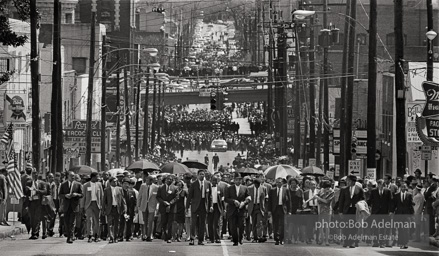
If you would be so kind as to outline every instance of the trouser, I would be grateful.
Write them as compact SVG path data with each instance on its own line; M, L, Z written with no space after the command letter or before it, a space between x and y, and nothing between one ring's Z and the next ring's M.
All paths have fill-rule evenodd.
M117 206L112 206L111 212L110 213L107 217L108 231L109 231L110 239L117 239L118 232L119 228L119 224L120 214L118 213Z
M200 242L204 241L205 232L206 216L206 211L205 206L204 199L202 199L198 208L196 212L192 212L191 215L192 218L191 223L191 239L194 240L194 236L196 228L197 229L198 241Z
M225 214L222 218L222 230L221 234L223 235L227 233L228 227L228 219Z
M258 240L258 239L262 238L263 220L263 216L259 205L255 204L251 215L253 230L253 232L252 230L254 240Z
M100 237L100 225L99 218L100 210L98 206L96 201L92 201L89 206L86 210L85 215L86 213L86 218L87 232L89 236L93 236L96 235L96 237Z
M357 233L355 228L344 228L343 231L344 238L345 238L343 246L350 246L354 244L355 242L356 241L351 238ZM346 223L351 223L353 220L355 223L356 214L355 216L356 210L356 208L354 207L350 207L347 214L342 216L344 217L343 221Z
M432 236L435 232L435 218L434 209L432 207L428 207L427 205L426 210L428 218L429 236Z
M161 238L164 240L170 240L172 237L172 231L173 215L172 213L168 213L164 212L165 213L161 213L161 227L163 228L163 232Z
M34 200L29 202L29 212L31 231L31 235L34 236L39 236L40 226L41 217L42 213L42 209L41 200Z
M154 228L154 212L150 212L146 211L141 213L143 214L143 217L144 222L143 229L143 235L148 238L151 238L152 240L152 235Z
M315 224L318 219L317 213L317 209L314 210L316 211L312 213L307 215L306 224L307 222L306 229L306 238L309 242L310 241L314 239L315 228ZM316 234L316 241L318 240L318 236ZM317 233L318 235L318 232Z
M386 228L384 228L374 227L372 231L373 237L374 239L373 244L378 245L384 245L386 244L388 239L383 239L384 237L384 235L388 234L390 230ZM379 215L377 216L372 214L368 220L375 221L375 223L379 223L382 222L387 223L387 222L389 218L388 218L383 215Z
M7 205L6 202L7 199L5 197L5 200L4 198L0 204L0 222L2 222L3 221L5 217L6 205Z
M251 240L251 233L252 229L251 216L247 216L245 219L245 235L247 240Z
M410 229L406 227L401 227L403 228L398 228L398 243L400 246L407 245L409 241L410 233ZM411 220L407 217L406 216L404 221L408 223Z
M108 235L108 226L107 222L106 217L103 213L101 213L100 218L100 230L101 238L103 239L107 239Z
M274 237L276 242L277 241L282 242L284 239L284 213L282 205L278 205L275 210L272 217L273 221L273 229L275 237Z
M132 233L132 227L134 216L129 216L129 218L127 219L123 216L125 215L121 215L120 217L119 224L120 222L119 234L119 238L122 239L125 237L125 239L129 239L131 237Z
M84 237L84 230L85 216L83 208L82 208L76 213L75 218L76 218L75 233L77 234L75 234L77 238L81 238Z
M76 214L70 206L69 208L66 212L62 213L64 214L64 233L65 237L69 238L73 238L75 227Z
M208 227L209 233L209 237L210 241L215 242L213 241L218 240L220 239L219 228L219 221L221 217L221 214L219 208L217 203L213 204L213 212L208 213L207 220L209 228Z
M228 219L230 227L229 230L231 233L233 240L234 243L239 243L237 242L242 241L244 230L244 217L242 213L241 214L237 211L236 210L233 214L229 215Z
M59 234L63 234L63 227L64 225L63 218L59 212L59 210L60 204L59 199L54 199L55 209L55 215L50 220L48 228L48 232L52 234L54 233L53 229L54 229L56 217L59 216L59 229L58 227Z

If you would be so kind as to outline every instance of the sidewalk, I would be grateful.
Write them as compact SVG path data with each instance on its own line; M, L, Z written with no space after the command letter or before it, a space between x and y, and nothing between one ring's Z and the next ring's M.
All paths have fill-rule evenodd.
M0 240L3 240L13 236L16 236L22 234L27 233L27 231L25 225L20 222L16 221L15 223L11 222L7 222L12 226L0 226Z

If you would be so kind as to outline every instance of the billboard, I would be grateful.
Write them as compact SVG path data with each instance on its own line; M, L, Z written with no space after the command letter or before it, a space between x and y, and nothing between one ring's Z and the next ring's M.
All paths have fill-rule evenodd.
M7 123L11 122L16 123L25 123L28 117L26 111L28 108L28 94L24 93L20 93L6 92L5 94L5 98L4 105L5 103L4 112L4 122Z

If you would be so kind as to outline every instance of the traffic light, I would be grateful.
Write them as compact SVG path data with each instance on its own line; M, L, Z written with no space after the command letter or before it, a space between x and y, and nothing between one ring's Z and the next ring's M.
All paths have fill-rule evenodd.
M352 139L351 149L351 153L354 154L357 152L357 148L356 150L357 144L357 139L358 138L354 137Z
M210 109L213 110L217 110L217 94L215 92L211 92L210 97Z
M157 7L159 8L154 8L153 7L152 12L162 13L165 12L165 9L161 7Z

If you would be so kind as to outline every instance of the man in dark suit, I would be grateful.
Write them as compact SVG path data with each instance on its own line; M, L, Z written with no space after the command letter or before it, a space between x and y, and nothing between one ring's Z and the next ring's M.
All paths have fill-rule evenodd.
M411 193L407 192L407 187L406 183L402 183L400 187L400 192L395 194L393 201L393 207L392 212L396 215L400 215L398 221L402 220L408 222L410 221L410 216L414 214L413 201L413 197ZM407 245L409 240L410 234L410 228L404 227L400 227L402 228L398 228L398 243L401 249L407 249L408 247Z
M275 245L283 244L284 236L284 216L287 212L288 203L287 194L287 188L283 186L283 179L279 177L276 181L276 187L271 190L269 196L270 207L269 208L269 216L272 216L273 222L273 229L275 241Z
M47 195L47 189L44 181L38 180L38 173L33 170L31 175L32 179L28 179L25 187L24 188L24 195L28 197L28 201L29 203L28 208L29 208L28 212L30 219L31 235L30 239L34 240L39 238L39 231L40 223L42 216L42 202L43 196Z
M126 204L125 199L123 196L122 188L117 186L115 177L109 177L109 187L108 185L104 192L103 203L103 211L107 219L108 229L110 237L109 243L117 243L118 241L117 237L119 228L119 222L120 216L123 216L126 212Z
M172 231L173 215L173 211L175 206L174 199L176 195L177 188L172 184L174 180L174 175L168 175L165 179L165 183L159 189L157 193L157 200L159 203L159 212L161 216L161 226L164 231L162 237L167 243L171 243Z
M265 214L265 200L268 196L266 192L265 186L261 186L261 180L256 178L253 182L253 185L248 188L249 193L251 198L248 207L248 213L251 217L253 229L252 231L253 235L253 242L263 242L263 235L262 231L263 227L263 217Z
M214 175L211 179L212 189L211 193L212 195L212 205L209 212L207 217L209 237L211 243L220 243L220 234L219 225L220 219L224 212L224 190L220 190L219 183L220 179L218 175Z
M266 204L265 211L266 211L263 217L263 235L262 242L264 242L271 236L273 227L272 222L268 216L269 206L270 206L269 202L269 198L267 197L265 200L265 206ZM265 187L268 195L272 189L272 185L269 183L265 182L265 177L263 173L262 172L259 176L259 179L261 179L261 186Z
M120 225L119 232L118 238L119 236L119 242L123 241L124 237L127 242L129 242L132 234L131 229L133 222L134 218L137 199L136 198L134 191L130 190L129 187L131 183L131 179L127 177L123 179L122 184L122 192L124 200L126 203L126 215L121 215L119 221ZM133 179L133 183L135 183L134 181Z
M377 181L377 188L372 190L369 199L367 203L371 208L371 212L372 216L369 218L377 222L389 220L385 216L389 215L391 203L392 203L392 198L391 191L387 188L384 187L384 181L385 180L381 179ZM381 228L374 228L373 231L374 238L378 238L373 241L373 247L379 247L384 249L386 241L381 239L386 233L387 229Z
M191 206L191 232L190 245L194 245L195 231L196 227L198 227L198 245L204 245L203 241L205 236L206 218L207 212L209 212L212 205L211 204L211 189L212 191L211 185L209 181L205 180L205 175L204 170L198 170L198 177L197 181L193 182L189 188L186 206L187 211Z
M59 196L62 202L62 207L60 207L64 215L64 222L65 235L67 238L67 243L73 243L73 234L75 226L74 224L75 218L75 214L79 212L79 200L83 197L82 186L80 183L74 180L75 174L72 172L68 172L68 180L61 184Z
M29 212L29 206L30 202L28 196L24 196L26 197L23 197L22 211L21 216L22 221L21 222L26 226L28 233L31 231L31 226ZM30 164L26 166L25 172L26 173L21 176L21 181L24 194L25 193L28 182L32 182L32 177L31 177L33 169L32 164L31 166Z
M250 199L247 186L241 185L242 179L239 173L235 173L234 185L229 186L226 190L225 196L225 200L227 203L227 216L229 224L229 228L233 239L233 246L238 246L238 242L242 244L244 229L245 207L248 203Z
M435 232L435 218L434 209L432 205L435 200L436 200L435 197L434 193L437 189L437 180L433 179L434 176L431 172L429 175L428 181L430 185L424 192L425 203L425 207L427 215L429 216L428 220L429 234L432 237Z
M339 201L339 209L340 215L343 215L343 221L347 221L349 224L353 220L355 223L356 205L360 200L364 200L364 191L360 186L356 186L357 177L353 175L349 175L347 178L347 187L341 189ZM343 247L355 248L355 241L351 239L354 234L356 234L356 228L346 228L342 230L346 238L344 242Z

